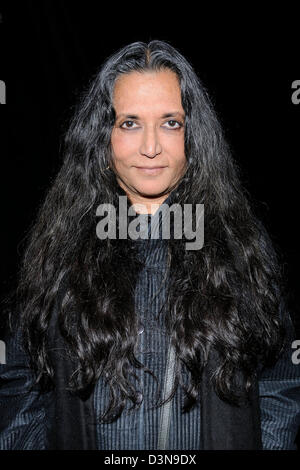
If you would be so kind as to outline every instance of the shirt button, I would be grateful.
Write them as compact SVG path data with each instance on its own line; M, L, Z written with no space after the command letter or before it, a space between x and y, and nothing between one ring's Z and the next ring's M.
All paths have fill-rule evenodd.
M143 399L143 394L141 392L137 392L136 396L136 400L139 405L142 401Z
M145 327L141 326L138 331L138 334L142 334L144 332L144 328Z

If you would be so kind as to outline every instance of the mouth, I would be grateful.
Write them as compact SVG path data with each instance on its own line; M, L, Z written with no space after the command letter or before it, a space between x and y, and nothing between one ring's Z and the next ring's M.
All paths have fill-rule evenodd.
M150 175L155 175L160 173L167 167L163 166L158 166L154 167L135 167L141 172Z

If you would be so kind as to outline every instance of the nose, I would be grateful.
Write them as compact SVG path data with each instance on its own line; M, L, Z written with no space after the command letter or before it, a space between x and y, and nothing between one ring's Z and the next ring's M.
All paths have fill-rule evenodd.
M143 136L140 148L140 153L145 156L149 158L153 158L161 153L162 149L157 133L156 129L154 128L149 128L144 130L143 135Z

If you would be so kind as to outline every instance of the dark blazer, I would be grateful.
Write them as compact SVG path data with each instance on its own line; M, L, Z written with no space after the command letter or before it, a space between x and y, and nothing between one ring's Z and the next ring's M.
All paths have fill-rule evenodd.
M20 332L5 339L6 345L6 364L0 365L0 449L96 449L95 428L93 424L92 394L86 401L72 396L66 390L67 379L72 371L71 365L63 358L62 351L64 347L56 327L56 317L59 310L56 306L52 320L53 350L56 372L56 391L41 394L37 386L30 391L33 381L33 375L28 365L28 360L22 348ZM259 372L253 392L251 407L236 409L218 399L211 388L208 372L208 367L203 379L202 393L204 406L202 406L202 449L297 449L294 442L300 423L300 365L292 361L293 348L289 346L278 362L272 367ZM213 356L212 361L218 359Z

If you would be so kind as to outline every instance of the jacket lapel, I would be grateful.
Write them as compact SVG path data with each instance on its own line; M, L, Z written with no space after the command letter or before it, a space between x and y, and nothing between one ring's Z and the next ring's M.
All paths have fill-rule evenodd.
M249 400L245 403L238 407L227 403L219 398L215 392L212 384L211 377L212 371L218 360L218 355L215 351L211 351L208 363L204 370L201 385L201 438L203 450L247 450L262 449L259 400L258 391L258 383L256 377L254 377L254 384L249 395Z

